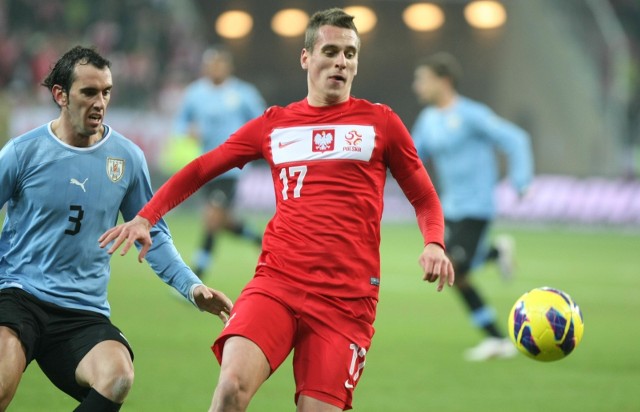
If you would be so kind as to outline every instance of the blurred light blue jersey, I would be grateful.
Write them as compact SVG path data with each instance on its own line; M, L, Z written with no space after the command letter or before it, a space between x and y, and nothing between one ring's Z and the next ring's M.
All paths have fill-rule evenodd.
M183 102L176 119L175 133L179 135L188 135L194 125L199 134L199 139L202 153L208 152L221 144L233 133L247 122L261 115L265 109L265 103L261 95L253 85L234 77L230 77L222 84L216 85L207 78L200 78L189 85L186 89ZM220 176L227 177L238 177L240 169L235 168Z
M458 95L454 104L446 108L426 107L420 114L413 128L412 133L419 155L426 162L431 161L435 169L437 177L437 187L443 207L445 219L456 220L467 218L492 219L496 213L494 190L499 178L499 161L496 150L503 152L506 156L509 180L519 193L523 193L531 183L533 176L533 163L529 137L527 133L515 125L499 117L486 105Z
M63 307L93 311L109 316L110 308L107 299L107 287L110 276L110 256L98 244L99 236L116 224L119 211L127 221L133 218L152 196L149 174L143 153L139 147L106 125L106 134L101 141L87 149L68 146L53 135L49 123L7 142L0 152L0 206L7 204L7 212L0 236L0 288L19 287L40 299ZM150 265L160 278L188 297L191 286L201 283L182 260L174 246L165 222L161 221L152 230L153 245L146 257ZM135 273L122 273L129 277Z

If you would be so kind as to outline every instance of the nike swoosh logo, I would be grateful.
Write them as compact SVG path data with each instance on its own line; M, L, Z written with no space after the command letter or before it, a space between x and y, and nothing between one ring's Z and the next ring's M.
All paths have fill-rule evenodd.
M296 139L286 142L279 142L278 147L279 148L281 149L298 142L302 140L303 139Z

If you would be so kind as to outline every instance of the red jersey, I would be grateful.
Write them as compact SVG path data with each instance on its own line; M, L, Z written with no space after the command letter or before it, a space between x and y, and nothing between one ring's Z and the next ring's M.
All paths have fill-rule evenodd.
M304 100L282 107L271 107L262 115L243 126L223 144L193 161L165 183L139 214L155 224L162 216L212 178L233 167L242 167L250 161L262 158L270 165L275 191L276 211L265 230L261 252L255 273L255 277L274 277L308 291L344 298L377 297L380 283L380 225L383 209L383 194L388 168L415 209L419 226L425 242L443 245L444 223L440 203L431 181L415 149L411 136L397 115L389 107L353 97L346 102L332 106L312 107Z

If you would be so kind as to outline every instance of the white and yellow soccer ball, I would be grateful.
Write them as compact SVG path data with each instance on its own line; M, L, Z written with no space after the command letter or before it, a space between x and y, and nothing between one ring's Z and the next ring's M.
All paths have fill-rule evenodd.
M545 362L560 360L572 353L581 341L584 329L583 317L579 307L568 294L560 290L548 287L543 287L530 290L517 299L510 313L508 320L508 330L511 339L520 352L533 359Z

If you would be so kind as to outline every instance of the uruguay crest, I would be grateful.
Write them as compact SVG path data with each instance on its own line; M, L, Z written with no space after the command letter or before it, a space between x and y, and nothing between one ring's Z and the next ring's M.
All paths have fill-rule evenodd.
M106 167L107 175L112 182L116 182L120 180L124 174L125 162L123 159L120 159L108 157Z

